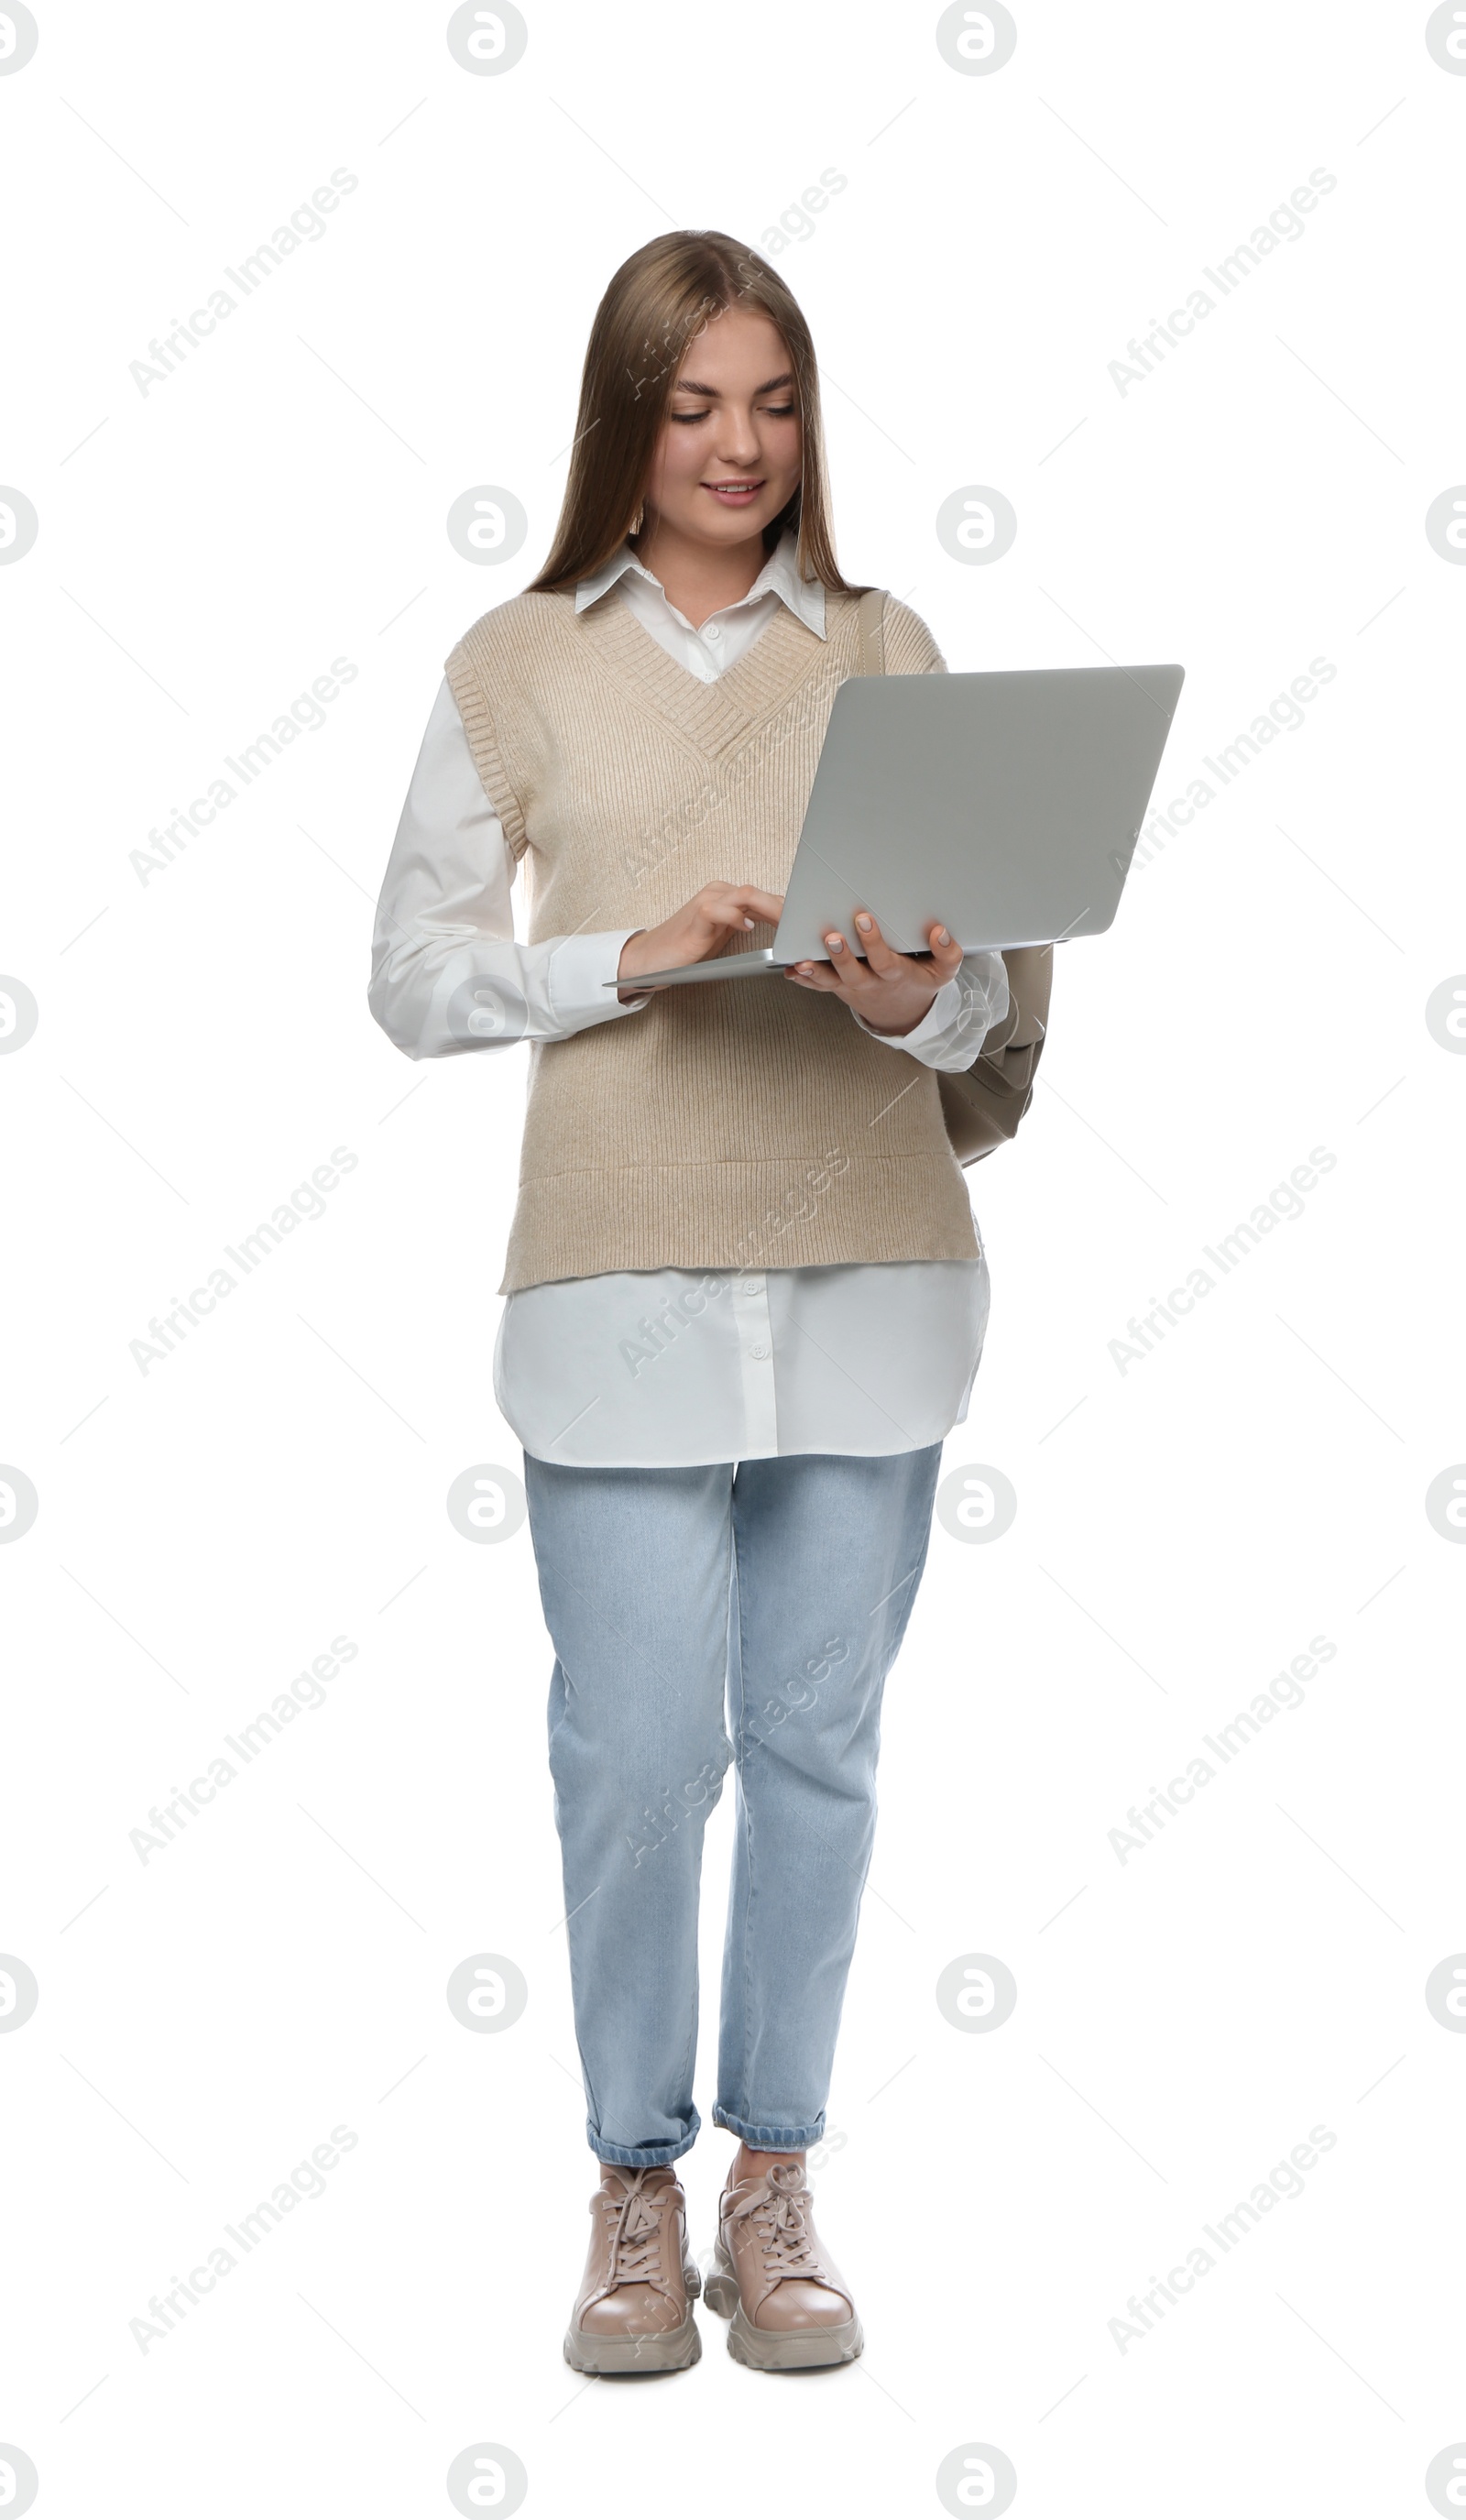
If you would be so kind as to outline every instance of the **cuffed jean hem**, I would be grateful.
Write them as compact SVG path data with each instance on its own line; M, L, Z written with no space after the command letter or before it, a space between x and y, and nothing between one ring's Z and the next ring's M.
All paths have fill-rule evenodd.
M587 2135L592 2150L602 2163L617 2167L638 2169L665 2165L678 2159L691 2148L701 2126L701 2120L694 2108L691 2128L684 2138L674 2142L641 2146L616 2145L602 2140L588 2120Z
M763 2151L802 2151L822 2139L825 2118L822 2110L816 2121L807 2126L790 2129L751 2123L715 2102L712 2111L712 2123L737 2136L751 2149Z

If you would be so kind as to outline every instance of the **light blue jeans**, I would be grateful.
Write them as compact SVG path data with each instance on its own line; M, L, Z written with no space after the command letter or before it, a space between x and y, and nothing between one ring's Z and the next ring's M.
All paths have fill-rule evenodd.
M698 2020L697 1913L704 1821L736 1762L735 1845L724 1958L718 2092L712 2119L759 2149L802 2148L820 2139L840 2012L873 1836L881 1693L924 1568L941 1445L882 1458L806 1455L682 1468L580 1468L525 1458L526 1489L544 1610L556 1657L550 1697L550 1758L562 1854L573 2002L593 2149L602 2161L633 2167L670 2162L690 2148L701 2123L691 2095Z

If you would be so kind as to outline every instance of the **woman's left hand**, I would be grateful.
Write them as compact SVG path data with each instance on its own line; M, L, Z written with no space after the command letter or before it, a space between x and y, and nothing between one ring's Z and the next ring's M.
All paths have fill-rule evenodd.
M898 1039L913 1030L928 1012L939 989L958 971L963 951L939 922L927 929L932 961L917 962L887 945L871 913L857 909L854 923L866 960L859 959L839 930L827 930L824 941L831 958L828 965L801 962L791 966L786 975L798 985L839 996L875 1031Z

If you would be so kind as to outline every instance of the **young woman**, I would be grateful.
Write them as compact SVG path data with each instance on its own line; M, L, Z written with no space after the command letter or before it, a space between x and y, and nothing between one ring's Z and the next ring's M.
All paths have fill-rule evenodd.
M583 2372L685 2368L699 2353L684 2193L672 2167L696 2138L697 1905L704 1822L733 1762L737 1796L714 2122L736 2138L707 2291L739 2360L767 2370L848 2361L864 2341L854 2297L816 2235L804 2153L819 2138L872 1833L880 1698L923 1569L943 1437L964 1417L989 1309L986 1268L942 1117L936 1070L969 1067L1008 1002L1000 957L968 957L934 923L928 963L893 951L859 903L824 939L829 959L760 979L639 992L637 976L771 938L835 689L857 666L857 595L837 570L827 512L815 358L805 320L777 273L724 234L679 231L645 245L615 273L593 322L566 498L552 552L532 587L476 621L449 657L397 832L378 910L370 1005L391 1039L414 1058L531 1041L529 1101L494 1372L501 1410L520 1439L544 1612L555 1649L549 1738L590 2142L601 2165L587 2266L563 2351ZM946 670L925 624L888 597L883 627L889 671ZM528 942L514 942L510 888L521 862L529 879Z

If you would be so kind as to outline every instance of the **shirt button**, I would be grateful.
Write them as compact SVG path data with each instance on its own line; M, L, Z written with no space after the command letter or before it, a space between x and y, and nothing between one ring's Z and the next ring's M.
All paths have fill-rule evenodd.
M720 627L716 623L707 625L703 634L707 641L715 643L721 639L722 635Z
M759 1343L751 1346L749 1352L752 1358L759 1361L767 1360L770 1354L770 1348L765 1344Z
M764 1292L764 1282L759 1279L752 1279L741 1282L739 1290L744 1295L756 1295Z

